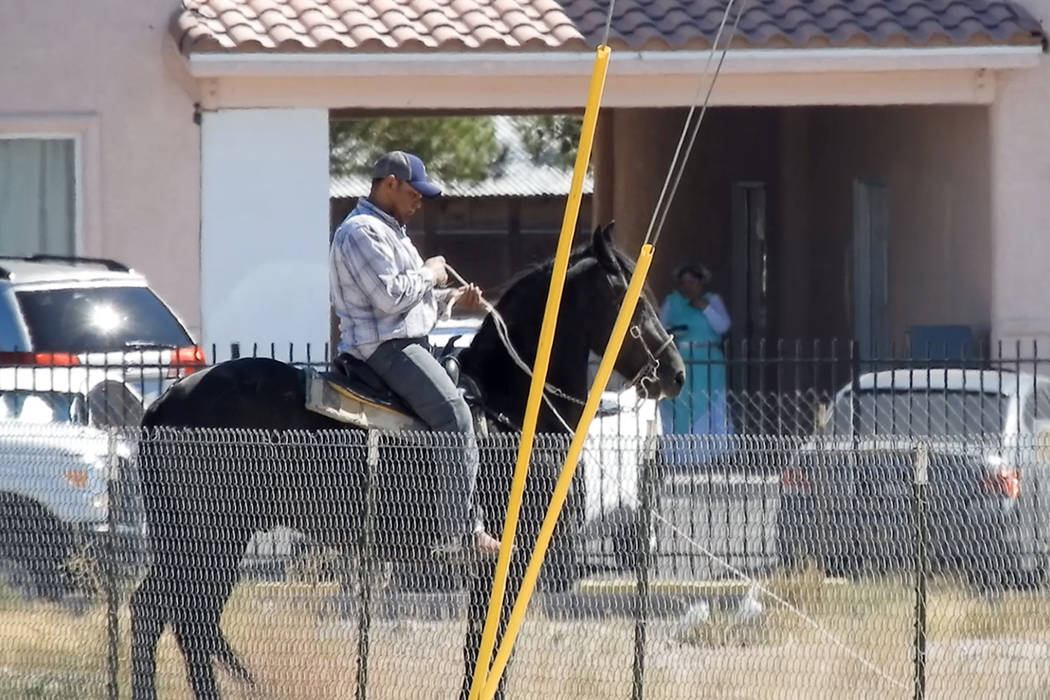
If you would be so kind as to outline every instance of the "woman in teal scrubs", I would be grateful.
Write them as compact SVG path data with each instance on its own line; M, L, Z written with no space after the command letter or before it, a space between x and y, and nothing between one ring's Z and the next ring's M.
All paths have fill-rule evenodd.
M730 317L720 296L706 290L712 274L702 265L686 265L676 271L677 290L668 295L661 309L661 320L672 332L686 366L686 384L677 399L661 401L660 409L664 433L683 434L728 435L733 431L726 403L726 374L725 357L722 351L722 336L730 329ZM707 445L705 440L703 455L693 455L697 458L710 457L715 444Z

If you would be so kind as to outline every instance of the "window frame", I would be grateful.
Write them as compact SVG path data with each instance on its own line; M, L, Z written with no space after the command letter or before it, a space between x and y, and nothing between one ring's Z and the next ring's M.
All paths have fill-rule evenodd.
M1034 432L1037 423L1050 420L1050 384L1043 382L1036 382L1032 390L1025 397L1021 413L1024 432ZM1042 414L1037 416L1036 409Z
M96 113L52 113L42 114L32 113L0 115L0 140L30 139L60 139L73 141L73 192L74 202L73 247L72 255L83 255L90 251L102 249L101 220L100 174L101 166L99 117Z
M82 241L83 219L82 209L83 195L81 190L82 180L82 138L80 134L74 133L50 132L30 132L26 133L16 132L10 133L0 132L0 141L38 140L43 141L73 141L73 209L74 213L73 220L72 250L69 255L78 255L82 249Z

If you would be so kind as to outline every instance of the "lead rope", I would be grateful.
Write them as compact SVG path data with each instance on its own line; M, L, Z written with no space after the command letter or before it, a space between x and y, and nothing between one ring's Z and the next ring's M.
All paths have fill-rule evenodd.
M527 376L532 377L532 370L522 359L510 340L509 331L504 318L496 309L494 305L481 297L481 302L483 307L493 320L499 339L513 361ZM581 406L585 406L585 402L566 393L550 383L544 383L545 390L543 396L544 401L561 424L570 433L575 432L557 410L550 399L549 394ZM446 263L446 269L462 286L469 286L465 279L451 266Z
M640 386L644 389L644 382L658 382L658 372L660 365L658 357L675 339L671 334L654 353L645 342L638 327L633 325L630 330L630 335L638 341L649 358L649 362L628 382L628 386ZM492 304L481 297L482 306L492 318L500 341L514 362L527 376L532 377L532 370L522 359L510 340L509 333L505 320ZM545 392L543 398L560 423L570 433L574 431L555 408L547 395L548 393L580 406L585 406L585 402L568 394L552 384L545 383ZM468 282L451 266L446 263L446 269L462 286L469 286ZM636 392L634 411L638 409L644 399Z

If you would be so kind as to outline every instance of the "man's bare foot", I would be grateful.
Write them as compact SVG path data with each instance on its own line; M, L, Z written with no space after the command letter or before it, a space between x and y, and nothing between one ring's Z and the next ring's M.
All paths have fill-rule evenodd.
M499 554L501 543L485 531L479 531L474 533L475 548L478 553L489 556L494 556Z

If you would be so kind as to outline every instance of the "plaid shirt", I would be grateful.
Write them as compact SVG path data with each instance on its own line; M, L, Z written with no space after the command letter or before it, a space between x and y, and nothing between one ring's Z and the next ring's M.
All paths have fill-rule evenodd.
M398 338L423 338L433 330L439 316L439 307L448 307L448 290L435 290L435 280L431 271L424 267L422 258L408 236L403 225L363 197L336 231L330 249L330 297L333 308L339 319L340 337L339 352L347 352L361 359L367 359L383 341Z

